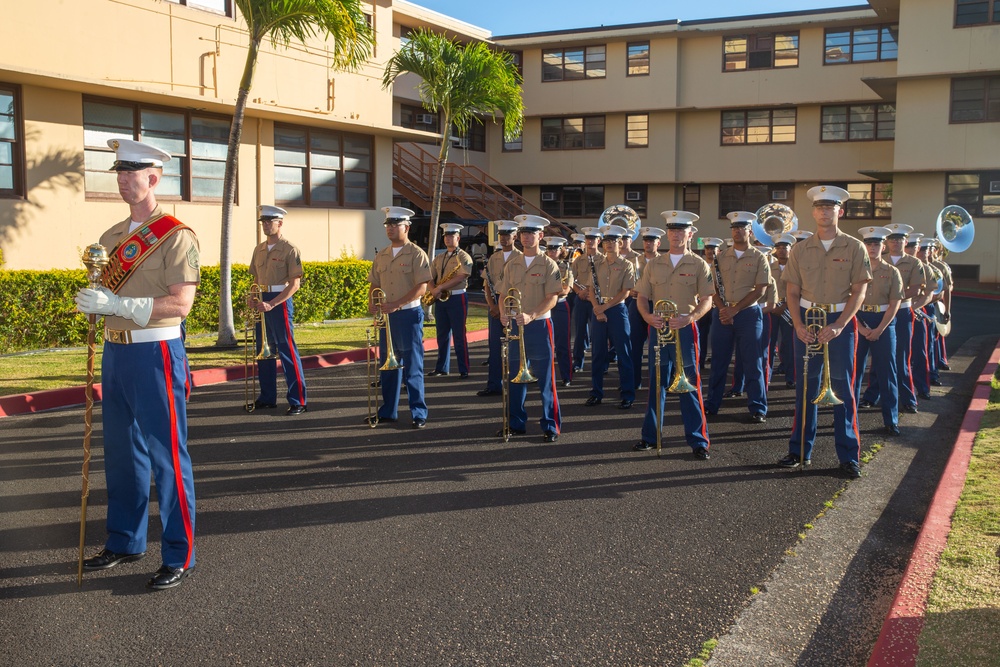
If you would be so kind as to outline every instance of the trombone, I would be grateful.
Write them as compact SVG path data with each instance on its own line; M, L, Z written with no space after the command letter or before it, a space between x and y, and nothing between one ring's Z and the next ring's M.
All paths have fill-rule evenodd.
M506 443L512 435L510 424L510 383L525 384L535 382L537 378L533 376L528 368L523 331L523 327L517 334L513 334L513 324L516 317L521 311L521 292L516 288L510 288L504 298L502 306L508 321L504 329L501 349L503 414L501 436ZM519 342L520 363L516 377L510 378L509 343L515 340Z
M678 309L677 304L669 300L659 300L654 304L653 315L663 319L664 323L662 328L657 329L657 342L655 351L657 412L657 456L661 456L662 446L663 404L660 395L662 385L661 368L661 349L672 342L675 346L675 358L674 371L671 384L667 389L668 393L680 394L696 391L696 387L689 382L684 371L684 365L683 352L680 340L679 330L670 329L668 320L677 315Z
M247 413L254 412L257 390L256 362L263 360L276 360L278 355L271 350L267 337L264 314L254 307L262 301L264 288L259 284L253 283L250 288L248 295L248 299L251 303L245 322L244 333L244 408Z
M367 349L366 356L366 362L368 386L368 423L371 428L375 428L379 424L378 413L378 380L380 372L400 369L401 365L394 352L388 315L384 309L386 298L385 292L379 288L374 288L371 292L371 302L375 312L370 326L366 328ZM378 334L380 329L384 329L384 336L386 343L385 362L380 366L377 352L373 354L373 350L378 344Z
M804 323L815 342L805 343L805 352L803 357L802 400L800 416L801 422L800 447L800 469L804 471L805 467L804 460L805 439L808 384L808 370L810 358L823 353L823 373L820 387L816 397L812 400L812 404L818 406L835 406L844 403L833 392L831 385L829 354L829 343L818 343L818 334L827 324L827 310L817 306L811 306L805 310Z

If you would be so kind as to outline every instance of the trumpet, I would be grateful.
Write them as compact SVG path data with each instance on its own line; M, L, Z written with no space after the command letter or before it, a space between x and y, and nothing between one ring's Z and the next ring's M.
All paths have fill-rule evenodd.
M828 343L819 343L818 339L814 342L806 343L803 359L802 400L800 415L801 424L800 445L800 469L804 471L805 426L806 422L805 414L807 407L808 373L809 359L823 353L823 371L821 385L816 397L812 401L812 405L823 406L835 406L844 403L835 394L831 387L831 381ZM805 310L804 323L808 331L814 338L818 337L819 333L827 324L827 313L825 309L813 305Z
M521 310L521 292L515 288L510 288L504 298L502 306L508 320L504 330L501 351L503 401L503 417L501 435L505 443L511 438L510 415L510 383L525 384L535 382L537 378L531 374L526 357L523 329L516 334L513 333L513 321ZM509 343L515 340L519 342L520 362L518 372L514 378L510 378Z
M250 288L247 299L252 302L245 320L244 335L244 408L247 413L253 413L255 406L257 388L256 361L277 359L277 354L272 351L267 338L265 321L262 312L256 309L255 305L262 301L263 287L255 282Z

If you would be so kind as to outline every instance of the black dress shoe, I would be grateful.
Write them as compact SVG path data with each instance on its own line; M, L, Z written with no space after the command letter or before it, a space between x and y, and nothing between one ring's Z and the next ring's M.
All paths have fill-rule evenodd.
M425 428L426 424L426 420L418 418L413 420L412 424L412 428L417 429L421 429Z
M193 567L187 568L174 568L163 565L147 583L147 587L154 590L164 590L178 586L184 578L188 577L193 572Z
M918 398L925 400L931 400L932 396L928 393L924 393L920 392L917 394Z
M567 380L565 380L562 382L562 386L566 388L567 388L571 386L571 381Z
M274 403L266 403L259 401L254 401L254 410L269 409L273 409L278 406Z
M543 434L543 442L549 443L556 442L559 437L557 433L549 431Z
M933 386L943 386L943 383L938 379L931 379L929 383Z
M84 560L83 565L83 569L87 571L95 571L109 569L120 564L137 561L145 557L145 552L129 554L123 554L114 552L107 549L103 549L95 556Z
M467 372L460 374L460 378L465 379L469 377L469 373Z
M480 397L486 397L491 396L498 395L502 394L502 391L486 389L484 389L477 392L476 395Z
M370 425L374 422L375 423L390 423L398 421L396 418L387 418L375 416L373 417L365 417L363 422Z
M702 460L706 460L710 459L710 454L707 448L700 447L693 450L693 454L696 459Z
M950 371L951 369L950 365L942 363L938 365L939 369L947 371Z
M578 373L583 371L583 365L578 365L580 366L575 366L573 367L573 371Z
M520 435L525 435L527 430L523 429L517 429L511 428L509 432L511 436ZM504 437L504 432L502 428L495 434L499 437Z
M793 389L796 387L796 383L792 381L786 381L785 386L789 389Z
M903 412L911 414L917 414L918 410L917 406L913 405L907 405L909 406L904 406L902 409Z
M853 461L849 461L840 464L840 470L843 475L849 479L858 479L861 475L859 464Z
M895 436L900 436L900 428L896 425L890 425L885 427L885 431L888 435Z
M481 366L489 366L489 361L488 359L485 361L481 362Z
M594 396L591 396L586 400L585 405L588 406L594 406L602 404L602 398Z
M427 377L442 376L448 376L449 372L435 370L426 374Z
M755 413L749 416L748 423L757 424L762 424L766 423L766 415L759 413Z
M286 415L299 415L307 412L307 406L303 404L304 405L294 405L289 407L286 412Z
M374 387L377 388L381 387L381 383L379 379L374 381L370 382L370 387Z
M796 468L800 467L800 459L798 455L788 454L776 464L783 468ZM811 459L805 459L802 464L805 468L811 465Z
M742 397L742 392L733 390L728 390L723 395L724 398L737 398Z
M619 402L618 409L625 410L629 409L633 406L634 400L624 399Z
M866 409L875 407L875 404L867 400L863 400L860 402L858 407L862 409Z
M647 451L653 449L654 444L641 440L631 448L635 451Z

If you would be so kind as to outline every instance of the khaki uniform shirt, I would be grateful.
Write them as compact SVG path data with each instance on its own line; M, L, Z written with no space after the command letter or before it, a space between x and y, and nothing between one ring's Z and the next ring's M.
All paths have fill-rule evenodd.
M723 282L723 292L727 303L735 304L741 300L758 285L767 285L769 281L769 269L767 257L751 245L743 252L742 257L737 258L735 248L728 247L717 255L717 259Z
M268 286L277 285L283 285L303 276L300 252L295 246L282 237L275 244L272 249L268 250L266 240L255 248L249 270L256 283L262 286L264 292L271 291Z
M931 263L942 273L945 287L945 289L949 289L953 288L953 276L950 267L944 262L940 260L935 260Z
M791 250L789 260L782 278L788 284L799 286L801 297L817 304L845 304L851 295L853 284L871 281L870 264L864 244L859 240L838 230L838 234L833 240L830 250L826 251L817 234L795 244Z
M396 301L408 293L417 285L431 281L430 264L426 253L412 242L408 242L401 248L399 253L394 258L391 245L380 251L373 262L368 278L372 288L380 288L385 292L387 301Z
M563 286L569 286L572 294L572 289L576 281L575 276L573 272L572 265L568 262L562 260L557 262L561 279Z
M640 254L637 265L636 278L637 282L641 279L643 272L645 268L651 260L647 260L644 254Z
M521 310L528 313L533 312L549 295L557 295L561 291L562 285L558 267L555 261L542 254L535 255L530 267L526 266L524 254L519 254L508 262L504 270L504 276L501 282L502 290L501 294L506 295L509 289L515 288L521 292ZM548 311L538 313L538 317L543 317Z
M198 239L192 230L184 229L173 233L159 246L149 254L117 292L119 296L134 297L164 297L170 294L169 287L175 284L200 282L200 253ZM121 240L128 236L131 219L127 218L109 229L100 237L100 243L111 253ZM105 316L104 325L110 330L135 330L143 328L130 319L114 316ZM180 325L182 317L150 319L145 328L158 328ZM158 206L153 212L151 219L162 216L162 209Z
M484 268L484 279L489 282L491 276L494 283L490 286L495 294L499 294L499 288L502 280L505 267L508 262L516 257L522 255L522 252L513 247L508 258L504 259L504 251L500 250L494 252L489 258L486 265L488 272Z
M631 250L622 252L621 256L631 263L632 262L637 280L642 266L645 262L643 252L632 249Z
M903 299L903 285L901 275L895 266L880 259L877 264L871 266L872 279L867 289L863 305L870 306L879 306L888 305L892 301Z
M436 256L432 265L432 272L433 280L435 285L445 282L445 278L450 272L456 268L456 262L459 267L458 274L464 275L465 279L450 289L457 290L463 290L468 288L468 277L471 275L473 262L471 256L463 250L459 249L454 254L447 250Z
M904 290L914 287L918 287L923 288L925 284L923 271L919 260L912 256L903 254L894 266L900 273ZM892 265L893 263L890 254L883 255L883 260Z
M781 303L785 302L786 298L786 288L784 280L784 267L776 261L772 265L772 275L776 281L778 302Z
M688 251L682 257L675 268L668 253L663 253L647 264L640 280L635 287L640 296L647 298L654 303L664 299L672 301L677 305L679 315L687 315L693 312L699 302L714 295L716 291L709 266L702 258Z
M930 263L918 259L921 264L921 268L924 278L924 282L926 291L928 294L937 290L937 281Z
M606 302L613 300L617 295L625 289L631 289L636 285L635 272L635 265L620 255L612 262L609 256L602 256L595 259L594 265L597 277L600 297ZM593 272L587 266L589 275L581 276L581 284L585 284L589 287L593 288Z
M586 287L593 282L590 258L585 252L574 260L571 266L575 280L575 284L579 286ZM594 258L595 266L599 259L603 257L603 253L598 251L593 257Z

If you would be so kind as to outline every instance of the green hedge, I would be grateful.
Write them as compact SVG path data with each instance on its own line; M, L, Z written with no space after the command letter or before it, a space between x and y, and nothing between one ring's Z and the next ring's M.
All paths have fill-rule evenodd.
M0 269L0 354L28 350L86 345L87 317L76 312L72 296L87 283L85 270L9 271ZM363 317L367 315L367 276L372 262L353 259L343 259L331 262L304 262L305 277L300 290L295 294L295 323ZM187 321L188 331L192 333L216 332L218 328L219 266L202 267L201 280L195 302ZM232 289L237 331L242 328L243 303L252 281L246 265L234 265L232 272Z

